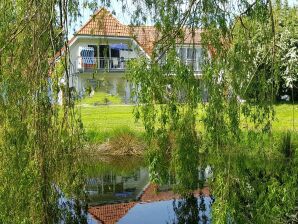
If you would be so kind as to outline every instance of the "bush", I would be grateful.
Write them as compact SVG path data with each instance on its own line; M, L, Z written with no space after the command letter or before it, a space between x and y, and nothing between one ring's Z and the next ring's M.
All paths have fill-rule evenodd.
M131 129L127 127L123 127L121 128L113 129L112 136L109 142L110 150L113 154L114 153L121 155L139 155L143 153L145 146L141 138L137 134L137 133L131 130Z

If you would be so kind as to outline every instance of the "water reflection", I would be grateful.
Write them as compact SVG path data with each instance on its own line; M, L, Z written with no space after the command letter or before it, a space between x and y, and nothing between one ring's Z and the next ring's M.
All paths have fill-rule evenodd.
M143 162L134 162L133 158L126 158L125 161L97 162L92 165L89 171L89 177L86 188L89 195L89 211L99 220L109 221L113 218L112 223L161 223L177 224L184 223L197 223L201 224L216 223L296 223L288 220L297 220L297 209L297 202L298 188L297 161L285 159L281 157L253 156L238 153L226 155L201 157L201 162L198 167L198 186L201 190L194 191L193 194L186 194L182 196L174 192L171 184L157 186L149 183L149 174ZM216 199L216 204L209 192L210 188Z
M88 178L86 182L86 190L88 197L88 205L94 205L111 203L136 200L139 198L143 190L149 181L149 176L147 168L144 167L144 164L142 159L138 157L117 157L101 157L100 160L93 158L93 160L89 161L86 169L87 171Z
M93 161L93 163L89 163L88 171L89 177L87 181L86 191L88 195L88 204L92 207L88 210L96 219L103 222L118 223L141 223L145 224L158 223L211 223L211 206L213 202L213 198L209 194L209 190L205 187L204 191L199 190L184 197L174 192L170 182L164 185L159 185L149 184L149 176L148 169L144 167L143 161L136 162L137 158L130 157L125 159L112 157L103 161ZM210 166L208 169L198 168L198 173L202 181L198 181L198 186L210 173ZM130 166L133 162L134 166Z
M181 199L175 200L173 202L173 209L176 215L176 219L171 223L176 224L186 224L184 223L193 224L210 224L212 220L211 217L211 207L214 202L214 197L209 195L200 195L196 197L192 194L190 194Z
M135 200L139 198L143 190L149 181L149 177L148 170L145 168L141 167L136 170L130 173L121 175L113 172L112 171L101 175L100 173L98 177L88 178L87 183L86 191L89 196L88 201L90 205L106 203L118 201L124 201Z
M211 224L211 207L213 200L211 197L202 195L196 198L194 195L189 195L188 197L184 198L146 203L141 203L137 204L129 210L127 214L120 219L117 223L122 224L135 224L139 223L146 224L158 223L179 224Z

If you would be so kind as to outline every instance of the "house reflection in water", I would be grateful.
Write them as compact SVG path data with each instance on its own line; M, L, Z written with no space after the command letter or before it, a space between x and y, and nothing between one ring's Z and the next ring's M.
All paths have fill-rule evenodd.
M149 181L149 176L147 168L140 168L133 172L129 175L120 176L113 173L114 172L107 173L96 178L92 178L87 181L87 186L86 191L87 189L89 205L104 204L111 202L120 201L128 201L137 200L148 183Z
M179 220L187 218L187 223L190 218L198 223L211 223L211 207L214 201L213 197L210 195L208 187L195 191L192 198L185 199L176 194L167 187L160 187L153 184L149 184L149 175L146 168L140 168L129 175L122 176L111 173L100 176L96 178L89 179L87 189L89 196L89 213L97 220L101 223L109 224L116 223L128 224L140 223L144 224L159 223L180 223ZM189 217L191 216L195 215L195 217ZM192 208L190 211L188 208Z

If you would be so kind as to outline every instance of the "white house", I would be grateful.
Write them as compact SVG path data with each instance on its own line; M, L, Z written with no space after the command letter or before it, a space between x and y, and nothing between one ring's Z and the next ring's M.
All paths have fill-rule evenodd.
M71 87L74 87L80 95L88 88L96 89L99 91L103 91L113 95L118 95L122 97L124 103L129 102L131 89L131 86L125 78L125 73L127 62L131 59L142 56L148 57L150 60L157 38L157 34L156 29L152 26L147 26L131 27L120 23L111 13L104 8L100 8L91 18L86 24L81 27L69 42L70 62L71 62L69 72L70 78L69 82ZM194 36L190 33L186 34L184 42L180 44L177 50L182 61L192 66L196 75L201 75L200 63L201 55L200 36L200 31L196 31Z

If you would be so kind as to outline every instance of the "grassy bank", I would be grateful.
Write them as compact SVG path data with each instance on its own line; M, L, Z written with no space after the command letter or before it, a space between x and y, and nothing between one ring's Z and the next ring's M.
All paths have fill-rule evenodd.
M136 122L132 114L134 106L132 105L103 105L95 106L91 104L84 104L86 103L76 106L81 113L84 126L87 130L96 130L105 131L113 129L120 126L128 126L132 129L138 131L144 130L141 122ZM287 130L293 128L293 113L294 115L294 125L297 130L298 126L298 104L293 105L289 104L280 104L275 106L276 114L276 118L273 124L273 130ZM199 115L197 121L199 127L202 123Z
M123 127L127 127L131 130L139 133L145 131L140 121L136 122L132 114L134 106L130 105L103 105L95 106L92 104L86 104L91 100L87 98L86 102L84 101L79 105L77 107L81 114L84 127L85 127L87 135L91 141L96 142L102 142L109 137L113 136L114 129ZM280 104L275 106L276 112L276 118L273 124L273 132L283 132L287 130L293 130L293 123L296 130L298 129L298 104L293 105L289 104ZM201 132L203 129L203 124L201 120L199 114L197 121L197 127ZM93 100L94 102L97 100L93 98ZM293 120L293 113L294 115L294 123ZM244 122L242 126L245 126Z

